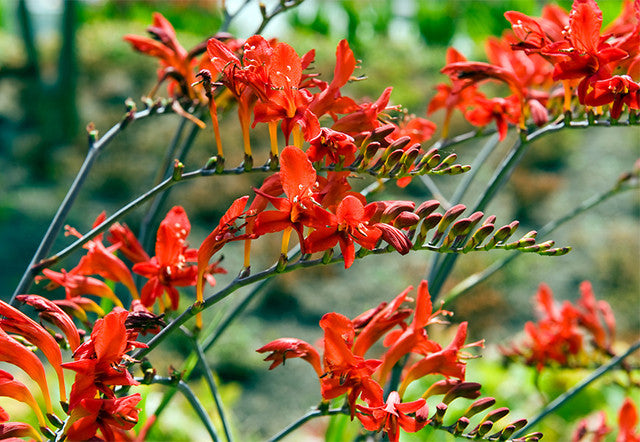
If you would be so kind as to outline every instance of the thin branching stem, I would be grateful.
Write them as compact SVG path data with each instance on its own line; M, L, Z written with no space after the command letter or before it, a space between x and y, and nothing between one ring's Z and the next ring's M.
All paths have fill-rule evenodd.
M614 368L630 355L640 348L640 339L633 344L622 354L613 358L607 363L601 366L578 384L566 392L561 395L551 402L533 418L528 422L529 423L513 436L515 438L522 436L534 426L548 415L556 410L597 379Z
M130 112L119 122L110 129L100 139L95 140L93 134L90 134L88 152L80 169L52 220L46 232L14 292L10 300L10 305L15 305L17 296L28 291L39 269L37 265L49 252L57 236L62 228L71 209L99 153L106 146L130 123L156 113L166 112L166 108L150 108L137 112Z
M537 238L543 238L565 223L571 221L579 215L587 211L623 191L639 188L637 185L620 185L617 183L613 188L592 197L584 201L570 212L563 216L544 225L538 232ZM466 278L449 291L444 297L445 304L449 304L455 300L460 296L487 279L496 272L501 269L522 253L516 252L505 258L494 263L481 272L476 273Z
M232 442L233 438L232 438L229 424L227 420L222 401L211 370L205 356L202 346L197 341L197 339L192 339L192 343L194 347L197 357L205 373L205 379L209 388L220 418L227 441Z
M198 416L205 426L209 434L214 442L219 442L219 438L214 426L209 417L204 407L195 394L183 380L179 380L169 377L161 377L155 376L149 383L154 384L167 385L175 388L181 392L190 404ZM144 382L144 379L135 379L138 381Z
M305 0L280 0L279 4L277 5L271 13L267 13L265 5L261 4L262 22L254 33L255 34L261 34L271 20L276 16L280 14L301 4Z
M315 409L311 410L294 422L289 425L281 431L275 435L268 439L268 442L276 442L282 439L297 429L310 420L318 417L342 414L348 414L350 410L343 408L337 408L333 409L329 409L325 410Z

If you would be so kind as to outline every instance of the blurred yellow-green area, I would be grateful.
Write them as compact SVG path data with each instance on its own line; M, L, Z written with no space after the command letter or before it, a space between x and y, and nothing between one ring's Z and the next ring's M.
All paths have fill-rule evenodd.
M93 123L101 136L125 114L124 99L131 98L142 108L141 100L156 84L156 60L134 52L122 38L127 33L144 35L154 10L163 13L172 23L183 46L189 48L217 33L224 20L215 0L133 1L3 0L0 11L0 298L8 300L79 168L87 149L86 125ZM483 395L497 397L497 406L509 406L513 419L533 416L543 405L587 376L588 371L548 368L538 377L534 368L502 364L497 347L521 338L524 322L535 319L533 297L541 281L550 285L557 300L577 300L580 281L591 280L597 298L611 303L618 325L616 352L623 352L640 334L640 201L637 189L615 196L555 231L550 237L560 246L573 246L571 254L556 258L525 254L452 304L453 322L469 321L470 340L487 339L483 358L468 362L467 379L483 383ZM390 299L409 285L415 286L426 276L433 255L424 252L366 257L346 271L339 264L280 275L260 294L207 354L238 441L264 440L321 402L318 381L309 366L295 359L271 372L255 349L278 337L292 336L314 343L322 337L318 322L324 313L334 311L353 317ZM289 42L300 54L316 49L314 68L326 81L332 77L337 42L346 37L360 62L357 74L367 78L347 85L343 92L358 99L376 99L388 85L394 88L391 101L422 117L437 85L446 79L439 73L447 46L452 44L472 60L484 60L482 41L489 35L499 35L508 26L502 12L513 9L538 16L542 2L531 0L460 1L384 0L309 0L272 20L263 34ZM503 190L487 209L503 224L519 219L521 235L573 211L580 203L612 187L621 174L631 170L640 153L640 132L637 126L565 131L535 141ZM153 186L166 150L181 121L176 114L153 116L130 125L102 152L67 220L84 233L103 210L110 214ZM215 226L231 201L260 184L265 175L253 174L240 176L214 176L181 183L172 189L161 211L162 216L174 205L184 205L192 223L191 244L195 248ZM589 387L538 426L547 441L568 441L578 419L604 409L611 427L615 427L615 414L625 395L626 375L619 371ZM177 394L149 435L150 440L206 440L207 434L189 404ZM329 424L326 440L354 440L360 427L343 417L315 419L287 440L322 440ZM191 349L188 339L178 333L149 357L160 376L181 368ZM516 138L515 132L488 158L462 202L471 207ZM505 256L503 251L461 256L444 290ZM220 115L228 165L241 162L242 143L235 108ZM199 169L215 152L211 126L195 133L196 141L183 162L187 170ZM261 18L257 2L250 2L230 23L229 33L245 39L258 28ZM434 196L418 178L403 190L389 183L375 197L379 199L410 199L419 203ZM279 255L279 239L256 240L251 264L255 271L271 264ZM233 244L225 248L223 265L230 273L217 276L219 288L226 286L242 267L242 245ZM252 133L255 161L262 164L268 157L268 131L260 123ZM206 313L207 322L216 323L248 292L244 288ZM137 388L144 395L142 419L156 409L167 387ZM471 164L482 147L485 137L454 146L462 164ZM207 409L214 408L199 366L191 384ZM401 440L453 440L443 432L427 429L415 435L403 435ZM462 177L434 177L433 182L449 197ZM605 24L619 13L621 1L601 1ZM143 205L123 220L136 231L149 207ZM450 342L450 329L434 326L429 334L443 344ZM25 407L2 400L3 408L32 420ZM467 132L471 127L460 118L453 120L452 134ZM76 254L55 269L75 267L80 254ZM56 252L71 242L61 234L52 250ZM365 188L371 181L366 178L351 181L354 187ZM185 289L182 303L189 306L195 294ZM230 11L236 11L245 1L226 1ZM443 116L438 113L430 117L439 125ZM268 11L280 2L265 1ZM46 294L40 284L32 291ZM157 95L167 94L163 85ZM638 357L629 362L638 367Z

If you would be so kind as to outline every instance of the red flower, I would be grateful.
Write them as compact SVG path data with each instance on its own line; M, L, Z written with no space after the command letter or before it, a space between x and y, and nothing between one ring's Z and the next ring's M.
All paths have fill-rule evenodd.
M35 354L9 335L0 327L0 361L12 364L20 368L32 378L38 385L41 391L45 401L46 409L48 413L53 413L53 409L49 392L48 385L44 368L41 362Z
M355 332L352 322L344 316L336 313L326 313L319 323L325 332L324 341L324 373L321 378L321 388L323 399L330 400L346 393L351 412L352 420L355 413L355 403L358 397L370 403L380 403L382 399L382 388L371 376L381 363L381 361L372 359L366 360L362 357L353 354L352 349Z
M125 255L131 262L135 263L148 261L150 258L130 228L126 224L114 223L109 229L108 241L117 246L119 251Z
M465 355L460 351L464 348L475 346L483 346L485 341L480 341L464 345L467 334L467 322L462 322L459 326L455 336L451 343L444 349L431 353L408 368L398 392L402 395L409 384L415 380L430 374L439 374L447 377L453 377L461 380L465 379L466 364L462 360Z
M191 228L188 218L183 208L175 205L168 213L160 225L158 230L155 251L157 255L146 262L141 262L134 265L133 271L149 279L142 289L141 298L142 304L148 307L153 305L156 299L161 298L163 294L167 293L171 302L171 310L178 310L179 294L175 286L190 286L196 284L197 274L197 267L187 263L196 261L197 250L188 248L186 240ZM164 310L162 301L160 310Z
M592 83L592 87L587 93L584 99L584 103L591 106L600 106L610 104L610 116L615 119L619 118L622 112L623 105L627 105L629 109L640 110L640 84L635 82L627 75L621 76L614 76L604 80L596 81Z
M136 407L142 396L138 393L132 395L120 398L106 399L99 399L89 398L83 399L80 403L71 413L70 420L72 423L66 433L68 440L92 440L95 436L96 432L100 430L104 440L111 441L116 440L116 433L125 430L130 430L138 423L138 414L140 409Z
M326 164L337 164L342 161L344 165L349 165L354 161L357 148L352 137L343 133L327 128L322 127L317 136L309 140L310 146L306 153L311 162L317 162L325 159Z
M197 50L189 52L180 45L176 38L175 30L169 21L160 13L153 12L153 24L146 29L155 39L130 34L123 37L124 40L129 42L135 50L160 59L162 68L158 71L159 83L167 77L172 77L169 87L169 95L177 95L176 87L180 87L180 94L193 99L198 98L198 93L191 87L196 81L194 70L196 62L194 58L197 54Z
M60 366L62 362L62 357L60 349L56 341L50 333L37 323L23 313L3 301L0 301L0 315L4 318L0 318L0 327L5 332L11 333L22 337L41 350L56 372L59 385L60 397L62 401L66 401L65 385L63 372Z
M367 249L372 250L381 236L381 231L375 227L371 227L367 224L375 211L376 205L363 206L362 202L356 197L349 195L344 198L337 208L335 218L330 226L318 228L311 233L305 241L305 249L307 253L312 253L327 250L339 243L344 260L344 267L349 269L355 258L355 252L354 241Z
M578 88L579 103L583 103L590 83L612 76L610 63L627 58L628 54L623 50L612 46L604 41L600 34L600 29L602 25L602 13L595 0L575 0L569 16L569 25L565 40L556 42L545 49L546 54L564 56L562 61L555 64L553 76L554 80L576 79L581 78Z
M618 413L619 432L615 442L640 442L640 433L637 427L639 419L637 409L634 403L630 398L626 398Z
M411 313L412 309L400 309L400 306L407 300L407 296L413 287L408 287L393 300L389 303L383 302L375 309L370 310L353 319L354 326L359 333L355 340L352 352L356 355L363 356L373 344L377 342L384 334L398 324L403 324L403 322Z
M481 95L477 95L474 99L473 108L465 113L465 117L471 124L481 127L488 125L493 120L495 120L500 140L503 140L506 136L509 123L516 124L520 121L521 111L519 98L514 95L504 98L496 97L488 99Z
M305 153L301 150L292 146L287 146L282 152L280 162L281 167L280 176L283 190L287 198L276 198L267 194L262 194L256 189L256 193L268 199L277 210L273 211L264 211L258 214L255 223L253 233L259 236L266 233L282 231L292 227L298 234L303 253L306 253L303 237L303 226L318 228L331 223L331 214L321 207L314 198L314 188L316 184L316 172Z
M336 49L336 64L332 81L319 93L314 96L313 101L309 104L309 109L319 118L326 113L331 114L336 119L335 114L343 114L357 110L358 106L352 99L341 95L340 88L346 84L351 78L352 73L356 67L356 60L353 53L348 44L347 40L341 40Z
M247 238L246 235L235 235L237 231L241 228L235 225L236 221L243 216L245 207L249 197L244 196L235 200L230 207L221 218L218 225L204 240L198 250L197 255L197 282L196 286L197 294L197 300L202 302L203 298L204 281L205 275L209 267L209 261L213 255L221 249L228 242Z
M62 367L77 372L70 396L69 409L73 410L83 399L93 399L99 391L109 398L115 398L114 394L108 386L117 385L138 385L129 372L121 363L126 353L137 347L146 347L146 345L135 341L137 333L127 330L125 324L129 312L117 308L103 318L97 320L91 333L90 339L85 342L76 349L73 356L75 361L62 364Z
M66 313L50 300L36 295L18 295L17 298L20 302L26 303L36 309L39 313L39 317L56 325L66 336L72 352L80 345L80 338L78 330L70 317Z
M281 338L275 340L256 350L259 353L272 352L263 360L268 361L273 361L269 368L270 371L282 363L284 365L286 359L299 357L310 363L319 377L323 377L323 372L321 365L320 357L316 349L305 341L294 338Z
M111 300L117 306L121 307L123 306L120 300L106 283L98 279L80 274L78 274L77 268L68 273L63 269L60 273L49 269L42 269L43 276L51 281L46 287L51 290L59 286L64 286L66 297L69 300L87 295L97 296Z
M254 106L254 127L257 122L267 122L282 121L281 126L287 145L293 128L297 123L304 129L308 139L315 135L320 128L317 116L308 108L313 98L311 92L299 88L302 75L302 61L293 48L285 43L278 43L273 49L268 67L268 83L263 86L266 90L265 96L261 96L261 101Z
M435 342L429 339L425 327L430 324L438 322L437 317L441 314L452 314L448 311L438 310L434 313L432 307L427 281L423 280L419 285L417 292L416 305L413 319L410 325L400 330L393 331L386 336L384 341L384 345L389 347L384 356L379 378L381 382L385 382L393 366L404 356L410 353L416 353L424 355L442 350L441 346ZM406 294L413 289L410 285L405 292Z
M47 426L43 415L36 401L30 391L23 383L16 380L14 378L11 374L3 370L0 370L0 397L10 397L26 404L34 411L37 417L39 425L43 427ZM0 416L0 421L2 421L2 416Z
M102 242L102 235L98 235L95 239L87 242L83 247L88 250L86 255L82 257L78 265L67 273L77 275L89 275L96 274L102 277L116 282L120 282L128 288L135 300L139 295L133 280L131 273L126 265L113 252L117 250L117 246L105 247ZM66 225L66 235L72 235L80 238L83 236L75 229ZM94 223L94 227L98 225L105 220L106 216L103 211L96 219Z
M370 431L384 431L391 442L398 442L399 438L399 427L408 432L416 432L423 428L429 422L428 413L428 407L424 398L412 402L402 403L398 392L392 391L389 395L385 404L377 406L369 407L361 405L356 406L358 411L356 415L366 429ZM415 417L410 417L406 415L411 413L415 413Z
M361 132L370 131L382 125L378 120L379 115L387 109L394 109L387 107L393 87L388 87L383 92L379 98L373 103L364 103L360 105L358 109L353 111L336 121L331 128L336 131L342 132L352 136L355 136Z

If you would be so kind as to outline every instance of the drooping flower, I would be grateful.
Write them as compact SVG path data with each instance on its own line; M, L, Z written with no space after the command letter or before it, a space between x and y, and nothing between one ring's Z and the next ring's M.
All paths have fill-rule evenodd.
M18 295L17 299L21 302L25 303L35 308L39 313L40 318L50 322L57 326L66 336L72 352L80 345L80 338L78 330L70 317L66 313L50 300L36 295Z
M382 402L382 387L372 378L372 374L381 364L380 360L371 359L367 360L360 356L354 355L352 349L355 332L352 322L344 316L337 313L326 313L319 323L325 332L324 341L324 354L323 358L324 372L321 378L321 389L323 398L329 400L347 394L352 420L356 410L355 405L357 398L360 397L369 403Z
M316 349L305 341L294 338L281 338L273 341L256 350L256 352L261 353L272 352L263 360L268 361L273 361L269 368L271 370L281 364L285 363L286 359L299 357L310 363L319 377L323 377L323 371L321 365L320 357Z
M168 90L171 96L185 96L191 99L203 98L203 91L192 86L196 81L194 70L197 63L195 57L204 50L198 47L189 52L178 42L173 26L161 13L153 12L153 24L146 29L154 38L145 37L129 34L122 38L131 44L134 49L140 52L160 59L161 66L158 72L158 85L166 78L170 79Z
M439 344L429 339L425 327L428 325L439 321L438 316L442 314L451 314L450 312L442 310L433 311L433 309L427 283L424 279L418 286L414 316L411 323L408 327L390 332L385 338L384 345L389 347L384 356L382 365L379 372L379 378L381 382L385 382L393 366L404 356L410 353L415 353L423 355L427 355L441 350L443 348ZM407 293L414 288L408 287Z

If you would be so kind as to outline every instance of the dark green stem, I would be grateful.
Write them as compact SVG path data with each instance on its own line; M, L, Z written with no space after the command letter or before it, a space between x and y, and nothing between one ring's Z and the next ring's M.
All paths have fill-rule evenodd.
M150 249L152 238L150 234L151 229L154 225L159 212L169 195L170 187L155 195L150 207L142 221L140 231L140 242L146 250ZM173 167L173 160L176 159L181 162L184 161L184 157L190 148L199 132L199 127L193 122L190 132L178 150L178 154L176 158L177 139L174 139L176 143L171 143L164 162L162 170L163 175L160 179L167 179L172 175ZM182 131L182 126L177 130Z
M131 122L148 116L153 112L158 112L154 109L148 109L135 113L128 113L123 120L112 127L103 137L95 141L90 134L89 149L87 155L79 171L69 189L63 201L59 207L46 232L13 294L10 301L10 305L15 305L16 297L20 294L26 293L31 286L36 275L41 268L38 264L48 253L54 241L64 224L67 216L95 161L98 155L105 146L121 131Z
M613 196L626 190L637 188L637 186L617 185L609 190L586 200L564 216L550 222L541 228L538 232L537 238L543 238L565 223L569 221ZM444 300L445 304L449 304L466 292L485 280L523 253L514 252L509 256L492 264L484 270L468 277L459 283L444 296Z
M232 442L232 438L229 425L224 410L222 401L213 376L212 371L207 362L203 349L195 338L192 342L199 361L205 373L205 379L209 388L215 403L220 419L222 423L225 436L228 442Z
M275 435L268 439L268 442L274 442L278 441L282 439L291 433L310 420L314 418L331 415L344 414L348 414L350 410L343 408L338 408L334 409L323 410L317 409L311 410L307 413Z
M577 385L551 402L536 416L524 427L520 431L513 435L513 438L517 438L525 434L531 428L543 419L548 415L556 410L576 395L590 384L622 362L624 359L640 348L640 340L633 344L622 354L611 359L608 363L603 365L593 372L586 378Z
M150 383L165 385L175 387L183 394L205 426L209 434L214 442L219 442L219 438L214 426L209 417L205 409L195 394L185 382L181 380L177 381L176 379L159 377L155 376ZM143 379L136 379L139 381L143 381Z

